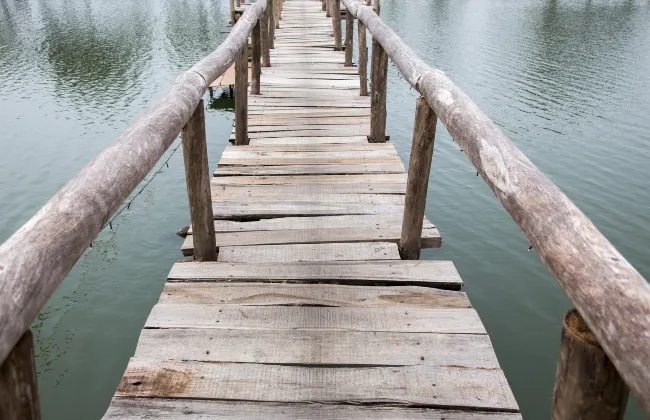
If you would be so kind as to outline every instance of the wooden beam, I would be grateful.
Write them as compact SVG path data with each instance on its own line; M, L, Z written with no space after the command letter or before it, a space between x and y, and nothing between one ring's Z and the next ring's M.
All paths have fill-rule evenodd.
M332 21L334 37L335 47L334 49L338 51L342 50L342 44L341 21L340 4L340 0L332 0L332 8L331 12L332 16Z
M562 335L554 392L552 415L552 420L592 419L597 420L623 420L628 398L629 390L611 362L578 312L573 309L567 312L563 320Z
M418 98L416 102L416 111L406 193L400 244L399 246L402 259L409 260L419 260L422 246L421 238L429 177L435 136L436 122L436 117L433 111L424 98Z
M261 65L262 46L261 45L261 19L258 19L254 27L251 35L252 55L252 81L251 94L256 95L260 94Z
M269 9L267 8L260 19L261 40L262 54L262 67L271 67L269 41Z
M364 24L358 19L358 37L359 49L358 53L359 59L358 68L360 84L360 96L367 96L368 94L367 76L368 56L368 50L366 40L366 28Z
M37 384L32 335L31 331L27 330L0 366L0 418L4 420L37 420L41 418L38 390Z
M269 0L268 7L269 11L268 14L269 24L268 22L269 40L269 48L274 50L275 29L276 25L275 24L275 0Z
M235 123L235 145L244 145L248 144L248 117L247 113L248 103L248 58L247 45L245 44L241 49L237 57L235 65Z
M371 105L371 130L369 138L370 142L386 142L386 121L387 113L386 109L388 56L380 43L373 37L372 46L372 62Z
M354 22L354 18L350 11L346 9L346 26L345 49L345 67L353 67L353 52Z
M209 170L205 128L204 105L203 100L201 100L192 116L182 130L182 140L187 190L193 231L194 258L201 261L215 261L217 257L210 185L210 174Z

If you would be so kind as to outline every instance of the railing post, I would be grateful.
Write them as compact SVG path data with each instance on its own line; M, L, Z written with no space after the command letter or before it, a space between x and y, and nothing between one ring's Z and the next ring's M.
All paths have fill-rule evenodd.
M416 101L416 109L411 152L409 166L401 236L399 249L402 260L416 260L420 259L422 230L427 194L428 183L434 146L437 116L424 98L420 97Z
M342 42L341 23L340 0L332 0L331 9L333 30L335 42L335 47L334 49L338 51L342 50Z
M331 14L332 4L334 0L325 0L326 12L326 17L330 17L332 16Z
M350 11L346 7L346 27L345 50L345 66L349 67L353 66L353 37L354 21L354 17Z
M251 34L252 54L252 84L251 93L254 95L260 95L261 66L261 57L262 53L261 38L261 18L256 23Z
M275 7L275 29L279 29L280 27L281 4L281 0L271 0L276 2Z
M269 8L267 2L267 7L260 19L261 40L262 54L262 67L271 67L269 45Z
M384 143L386 140L386 107L387 83L388 55L377 40L373 38L372 45L371 104L371 129L369 141L373 143Z
M274 46L275 22L275 0L268 0L267 9L269 11L268 16L269 21L268 25L269 41L269 48L274 50Z
M247 115L248 59L248 46L246 42L237 56L235 63L235 145L248 145L247 124Z
M327 4L326 0L321 0L322 6L322 11L327 11Z
M196 109L182 130L182 143L187 189L193 234L194 250L194 259L201 261L216 261L217 257L214 222L211 193L205 128L204 103L201 99Z
M0 367L0 418L4 420L38 420L41 416L37 384L32 332L28 329L19 340Z
M360 96L368 96L367 76L367 72L368 52L366 40L366 29L365 24L362 23L360 19L357 19L358 23L358 35L359 53L358 51L359 59L358 67L360 82ZM370 0L366 0L366 5L369 5Z
M235 0L230 0L230 15L231 23L234 27L235 23Z
M618 420L623 419L629 393L628 388L584 321L576 309L572 309L566 313L563 320L562 333L553 399L552 420L588 419L593 420Z

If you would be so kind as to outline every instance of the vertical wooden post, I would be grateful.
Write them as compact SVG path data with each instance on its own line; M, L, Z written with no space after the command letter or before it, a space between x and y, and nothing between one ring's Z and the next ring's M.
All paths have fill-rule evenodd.
M359 52L358 50L359 60L358 67L360 82L360 96L368 96L367 76L367 72L368 52L366 41L366 28L364 24L358 18L358 34Z
M236 0L236 5L237 7L241 7L241 0Z
M629 393L628 388L584 321L578 311L574 309L567 312L563 320L561 344L556 376L553 401L552 420L586 419L595 420L616 420L623 419Z
M380 4L380 0L374 0L374 9L376 14L379 15L380 15L380 8L381 10Z
M401 235L399 249L402 260L416 260L420 259L422 229L427 195L427 190L434 146L436 123L436 115L424 98L420 97L416 102L416 111L409 167Z
M262 67L271 67L269 45L269 16L269 9L268 5L266 9L260 19L261 38L262 56Z
M338 51L342 50L342 42L341 19L340 4L340 0L332 0L331 10L332 18L333 31L335 40L335 47L334 49Z
M387 80L388 56L379 42L374 38L372 44L371 106L371 132L369 137L369 141L375 143L384 143L386 140L386 112Z
M247 124L247 102L248 70L248 47L246 42L240 51L236 59L235 66L235 145L248 145Z
M280 28L280 24L281 4L281 0L275 0L275 25L275 29L279 29Z
M230 0L230 15L231 23L234 27L235 23L235 2L234 0Z
M322 0L321 3L322 1L322 11L327 11L327 9L326 0Z
M259 18L253 29L251 37L252 51L252 84L251 93L254 95L260 95L261 64L262 47L261 44L261 23Z
M195 111L182 130L182 143L187 189L193 234L194 252L194 259L201 261L216 261L217 257L214 222L210 184L210 175L209 170L205 128L204 103L201 99Z
M326 10L326 17L330 17L332 16L331 14L332 4L334 0L325 0Z
M275 0L268 0L268 3L267 7L269 11L268 17L269 21L268 27L269 33L269 48L274 50L274 45L275 23Z
M353 66L353 42L354 18L350 10L346 9L346 27L345 50L345 66L349 67Z
M4 420L37 420L41 417L37 383L33 344L33 338L30 330L27 330L16 344L0 367L0 418Z

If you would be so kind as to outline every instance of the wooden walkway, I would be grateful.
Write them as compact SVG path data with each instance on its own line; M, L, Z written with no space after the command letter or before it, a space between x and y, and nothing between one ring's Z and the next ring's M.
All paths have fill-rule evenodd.
M518 419L518 408L480 318L461 289L462 282L453 264L447 261L401 261L398 251L406 185L405 168L391 143L368 144L370 99L358 95L359 83L356 67L343 67L345 53L333 50L331 23L317 0L285 0L281 28L277 30L270 68L263 68L261 96L249 96L249 146L226 147L211 182L219 262L177 262L172 268L158 304L154 306L108 412L107 420L160 417L257 419L261 418L448 419ZM426 219L422 237L424 247L440 247L440 232ZM184 255L192 255L192 235L188 236L182 248Z

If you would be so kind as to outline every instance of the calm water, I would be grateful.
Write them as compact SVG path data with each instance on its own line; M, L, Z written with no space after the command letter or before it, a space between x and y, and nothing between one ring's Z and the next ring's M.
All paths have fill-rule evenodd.
M650 278L650 186L646 173L650 160L650 6L646 1L418 0L383 0L382 16L427 62L446 71L538 166L569 195L643 275ZM106 147L168 87L175 75L215 48L225 38L228 4L222 0L0 0L0 242L8 237L93 156ZM103 415L136 343L140 331L165 282L166 273L179 255L181 240L173 233L189 219L181 156L179 152L110 229L103 232L52 298L33 328L37 338L40 389L45 419L94 419ZM500 205L444 130L439 129L426 213L444 234L445 247L425 254L427 258L452 259L466 282L466 289L491 335L498 356L526 419L548 419L562 316L570 304ZM408 160L416 94L391 67L388 101L388 128L403 160ZM214 109L206 112L210 160L215 165L230 131L231 111ZM626 418L644 418L634 404Z

